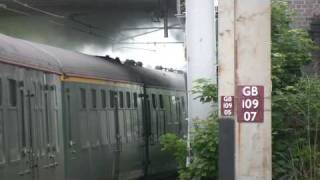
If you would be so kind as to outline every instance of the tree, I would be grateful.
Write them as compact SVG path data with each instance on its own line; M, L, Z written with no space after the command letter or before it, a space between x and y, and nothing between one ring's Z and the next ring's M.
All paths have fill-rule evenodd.
M319 157L318 136L317 132L319 117L317 114L320 110L317 94L320 94L320 82L318 78L310 78L303 75L301 68L312 60L312 52L318 48L305 30L292 28L291 25L294 14L289 10L287 1L281 0L272 0L272 71L273 93L272 105L273 149L273 173L274 179L284 178L291 179L319 179ZM310 127L314 127L313 131Z
M290 26L292 23L293 16L294 14L289 10L287 1L283 0L273 0L272 3L272 75L273 89L274 93L283 90L288 86L294 85L299 79L302 75L301 68L312 60L312 53L316 48L315 44L310 37L306 31L301 29L294 29Z

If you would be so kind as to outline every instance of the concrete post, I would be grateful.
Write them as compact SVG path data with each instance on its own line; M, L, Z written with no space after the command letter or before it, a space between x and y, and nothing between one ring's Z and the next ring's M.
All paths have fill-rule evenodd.
M219 96L234 96L235 111L233 116L228 117L233 121L234 126L225 125L224 128L233 128L234 133L224 134L222 140L229 139L233 139L234 145L234 151L227 151L231 154L225 154L227 148L223 146L220 147L220 180L228 176L228 173L235 173L232 179L241 180L272 180L272 170L271 166L272 162L271 129L271 91L272 87L271 82L271 0L248 0L244 1L234 0L223 0L219 2ZM229 165L231 172L225 169L221 170L225 160L229 161L227 157L233 157L233 165ZM227 115L220 112L221 124L226 123L223 118ZM223 145L227 142L219 142ZM247 100L250 103L246 104Z
M213 111L213 107L209 104L203 104L197 100L193 100L196 96L191 94L192 86L194 81L201 78L210 79L214 83L216 83L216 45L215 26L214 0L186 0L186 52L188 64L188 73L187 77L188 81L188 113L189 119L193 120L200 119L206 119Z
M209 79L216 84L216 38L215 23L214 0L186 0L186 54L188 63L187 72L188 107L188 148L190 151L190 131L192 127L192 122L195 120L202 120L207 118L214 110L211 104L203 104L198 100L193 99L198 95L193 95L191 92L193 86L193 82L198 79L204 78ZM189 158L187 158L187 166L189 163Z
M234 105L235 83L235 35L234 6L235 8L234 0L221 0L218 7L219 11L218 30L218 55L218 77L219 81L218 85L219 103L220 130L219 137L219 179L222 180L226 179L231 180L235 180L235 132ZM222 102L224 97L233 97L232 108L228 109L232 112L226 119L225 117L221 105L223 106Z

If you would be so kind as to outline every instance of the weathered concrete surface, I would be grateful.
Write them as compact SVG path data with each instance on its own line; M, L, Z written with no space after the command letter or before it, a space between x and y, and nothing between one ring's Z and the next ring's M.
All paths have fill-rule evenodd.
M235 73L234 75L235 69L235 35L234 12L234 1L229 0L219 1L219 23L218 27L219 27L218 31L219 43L218 50L219 54L218 59L218 69L219 85L218 83L219 91L219 96L234 96L235 92ZM219 97L219 101L222 100ZM219 102L219 106L221 103Z
M263 85L265 89L265 104L264 123L254 124L248 124L244 123L236 125L236 180L272 180L271 173L271 152L272 150L271 141L271 64L271 11L270 0L254 0L238 1L236 0L235 10L236 26L235 41L236 63L236 85Z
M216 47L215 24L214 1L212 0L186 0L186 52L188 63L188 91L191 92L193 86L193 82L198 79L202 78L211 79L212 83L216 83ZM189 119L206 119L210 114L213 110L210 104L203 104L197 100L193 99L197 96L189 93L188 101L189 99L188 107Z
M218 59L218 81L219 97L224 96L234 96L235 92L235 38L234 10L234 1L228 0L223 0L219 2L219 13L218 36L218 50L219 54ZM219 180L227 179L234 180L235 176L235 128L234 130L235 125L234 118L229 118L229 120L223 118L220 110L219 109L220 125L220 130L221 130L219 136L220 143L219 148ZM234 142L233 146L228 145L230 140ZM219 98L219 105L221 110L221 98ZM233 120L233 123L229 122ZM225 126L225 129L221 128Z
M245 1L233 0L220 1L219 8L219 64L219 80L220 96L225 95L234 95L238 85L259 85L264 86L265 95L264 102L264 123L238 123L235 114L235 168L236 180L272 180L272 170L271 165L272 161L271 130L271 41L271 0L247 0ZM235 96L235 101L239 98Z

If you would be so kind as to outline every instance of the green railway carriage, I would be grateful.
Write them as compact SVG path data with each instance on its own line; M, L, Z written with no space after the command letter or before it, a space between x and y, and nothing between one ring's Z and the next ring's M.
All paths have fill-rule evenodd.
M176 170L176 165L170 156L161 150L159 143L159 137L163 134L169 132L184 136L186 132L186 96L184 75L180 73L168 72L153 70L134 65L122 64L108 57L94 57L13 38L0 34L0 179L7 180L94 180L135 179L168 173Z

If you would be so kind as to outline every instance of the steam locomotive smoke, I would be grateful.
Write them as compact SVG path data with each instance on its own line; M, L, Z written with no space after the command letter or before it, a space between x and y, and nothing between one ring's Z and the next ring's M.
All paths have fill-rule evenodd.
M13 13L4 12L4 10L0 9L0 33L2 33L24 39L80 52L95 55L104 55L109 54L114 57L119 56L121 60L132 59L145 62L144 64L152 66L160 65L177 68L181 69L184 64L183 41L184 35L179 23L175 17L169 18L169 25L171 28L169 32L169 38L164 38L163 26L163 22L155 20L151 11L144 11L146 12L132 10L128 11L119 11L115 10L105 11L94 11L91 13L76 13L69 15L64 19L60 19L39 15L25 16ZM64 12L58 13L64 15Z

